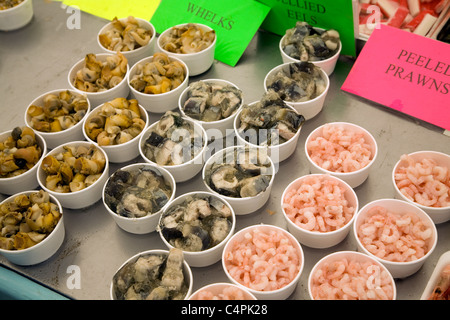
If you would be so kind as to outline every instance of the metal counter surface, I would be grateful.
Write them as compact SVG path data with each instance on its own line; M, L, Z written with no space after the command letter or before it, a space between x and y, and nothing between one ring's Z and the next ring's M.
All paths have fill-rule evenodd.
M236 231L250 225L264 223L287 228L280 207L281 195L285 187L295 178L309 173L304 147L305 139L312 130L326 122L343 121L355 123L369 130L378 141L379 153L368 180L355 189L359 199L360 208L370 201L381 198L392 198L394 194L391 178L392 168L402 154L420 150L434 150L450 154L450 137L443 135L440 129L384 107L348 94L339 89L353 66L354 59L340 57L334 73L330 77L331 86L322 112L304 124L295 154L280 164L269 201L259 210L249 215L237 217ZM34 0L34 17L30 24L20 30L9 32L0 32L0 125L2 132L24 124L24 115L27 107L34 98L50 90L68 88L67 75L73 64L89 53L100 53L95 37L106 20L81 12L79 28L70 29L67 23L72 14L57 2ZM24 267L16 266L0 256L0 262L76 299L109 299L110 282L115 271L125 260L139 252L151 249L166 249L158 234L134 235L121 230L109 215L100 200L92 206L81 210L64 210L66 235L64 243L57 253L47 261L34 266ZM264 91L263 81L267 72L282 62L278 48L279 36L259 30L234 68L217 61L206 73L196 77L191 77L190 82L201 79L220 78L233 82L243 90L245 102L249 103L260 99ZM408 278L396 280L398 300L419 299L440 256L450 249L450 222L437 225L439 241L435 251L418 272ZM308 299L307 279L314 264L327 254L337 251L357 249L355 240L351 232L344 241L334 247L326 249L314 249L304 246L305 264L298 286L289 299ZM194 291L211 282L228 282L220 261L211 266L202 268L192 268L194 280ZM200 173L190 181L177 185L177 196L190 191L205 190ZM79 266L81 287L74 289L69 266ZM111 164L110 173L127 164ZM155 122L160 115L150 114L151 122ZM139 157L130 162L143 162Z

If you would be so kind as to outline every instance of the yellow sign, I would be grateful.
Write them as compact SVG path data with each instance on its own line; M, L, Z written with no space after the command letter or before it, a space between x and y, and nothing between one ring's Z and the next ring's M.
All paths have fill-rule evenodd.
M115 1L107 0L63 0L62 3L68 6L76 6L81 10L88 13L111 21L114 17L121 18L132 16L149 21L156 10L161 0L135 0L131 1L127 0L113 0Z

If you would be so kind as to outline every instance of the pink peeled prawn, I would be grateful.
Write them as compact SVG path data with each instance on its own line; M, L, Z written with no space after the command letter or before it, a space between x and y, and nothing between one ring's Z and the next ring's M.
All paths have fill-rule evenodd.
M363 133L351 131L346 129L342 126L333 124L325 124L322 130L322 135L308 142L307 149L311 160L323 169L333 172L343 172L345 173L357 171L367 166L371 161L373 157L370 146L365 139Z
M379 258L395 262L402 262L413 261L421 258L428 252L432 235L432 231L431 227L426 225L417 215L407 212L400 214L389 212L386 208L379 206L375 206L369 210L366 218L357 230L358 237L364 247L371 253Z
M395 183L402 194L413 202L429 207L450 207L450 169L446 167L438 165L433 159L424 159L420 161L415 161L410 155L402 155L400 159L406 165L400 165L394 174Z
M345 190L337 181L328 179L321 176L312 176L304 179L298 188L293 188L286 192L282 205L289 219L301 228L309 231L320 232L327 232L334 231L343 227L351 220L355 212L355 208L349 205L348 201L345 196Z
M237 281L248 288L259 291L270 291L279 289L292 282L299 272L302 261L300 255L289 238L280 231L271 230L266 232L259 228L255 228L245 233L243 241L237 241L232 244L225 255L225 265L230 275Z
M370 261L364 262L360 262L344 258L328 263L324 263L312 274L311 293L315 300L393 300L394 290L390 275L379 266Z

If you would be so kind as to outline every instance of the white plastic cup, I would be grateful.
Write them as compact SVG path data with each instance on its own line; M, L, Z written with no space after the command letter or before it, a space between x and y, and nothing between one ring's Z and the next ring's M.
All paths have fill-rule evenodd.
M392 300L396 300L397 295L397 291L396 286L394 279L387 268L381 263L377 260L365 254L359 252L353 251L339 251L331 253L325 256L316 263L313 267L309 275L308 280L308 292L311 300L316 300L312 292L314 275L318 269L322 267L324 263L331 264L335 261L346 259L350 262L351 261L362 263L371 262L373 265L378 267L387 274L389 275L390 280L393 289L393 293ZM375 285L377 280L376 276L380 274L375 271L369 271L374 274L370 276L368 281L372 281Z
M43 106L44 104L43 100L47 95L52 94L58 95L61 92L68 90L72 94L78 96L82 96L87 99L88 107L85 116L79 122L75 124L71 127L61 131L55 132L44 132L35 130L43 137L46 142L49 149L52 149L59 145L73 141L84 140L83 129L83 123L87 116L91 112L91 107L90 102L86 95L87 94L82 94L78 91L71 90L65 89L60 89L47 92L33 100L28 107L25 113L25 121L26 125L32 128L31 118L27 112L32 105Z
M70 70L68 74L68 82L71 88L76 91L87 96L90 102L91 110L106 102L118 97L127 97L130 90L127 84L127 77L130 71L128 63L127 67L127 71L123 78L121 82L112 88L105 91L95 92L87 92L77 89L74 85L74 81L76 77L77 72L84 67L85 63L85 57L76 63ZM102 62L106 62L106 57L114 55L109 53L100 53L96 55L96 59Z
M300 114L304 116L305 120L308 120L313 118L321 112L323 108L327 94L329 90L330 84L329 77L322 68L321 71L321 75L326 84L325 90L318 96L310 100L301 102L296 102L284 100L284 102L292 107ZM266 76L264 80L264 87L266 92L268 91L267 87L269 79L277 73L282 70L287 69L292 62L289 62L278 66L269 71Z
M294 180L287 186L282 195L281 200L281 206L284 217L287 223L287 227L290 233L303 245L313 248L328 248L338 244L346 238L350 231L357 213L359 204L357 196L354 190L347 183L340 179L327 174L309 174L311 175L306 175ZM345 188L345 198L348 202L348 206L354 208L353 218L342 227L336 230L328 232L324 232L310 231L300 227L288 217L283 207L285 195L291 188L299 188L305 179L315 176L327 180L337 181L341 187Z
M207 143L207 137L206 132L201 125L188 118L182 118L186 121L190 122L194 127L194 132L201 132L203 144L201 151L192 159L188 161L178 165L167 165L161 166L172 174L176 182L184 182L192 178L199 173L202 169L205 160L205 156ZM140 138L138 146L140 155L144 160L145 162L157 165L157 163L147 158L145 154L143 146L144 146L145 142L149 137L153 128L157 125L157 121L147 128Z
M179 98L178 106L180 111L182 115L200 123L205 130L208 137L209 142L213 136L217 138L218 132L224 138L233 130L233 126L234 120L239 112L242 108L244 101L243 97L240 105L235 111L235 112L228 117L217 121L210 121L212 122L197 120L192 118L186 115L183 109L184 104L188 98L187 95L190 89L189 85L188 87L184 89ZM214 84L227 85L235 87L239 89L236 85L228 81L219 79L206 79L208 80L201 80L209 84Z
M346 182L353 188L355 188L362 184L369 176L370 170L377 157L378 151L378 147L375 138L365 129L355 124L343 122L335 122L331 123L325 124L313 130L306 139L305 146L305 153L310 165L311 173L326 173L339 178ZM349 130L360 133L363 133L366 144L367 142L371 147L371 160L369 164L358 170L346 173L329 171L324 169L319 166L311 159L308 148L308 145L310 141L318 137L322 136L322 131L325 125L330 125L343 126L344 130Z
M423 210L412 204L403 200L391 199L379 199L371 202L362 207L358 213L353 223L353 234L357 242L358 250L381 262L387 268L394 278L405 278L417 272L431 255L437 244L438 233L435 225L431 219ZM380 206L386 208L390 212L397 214L411 213L417 215L424 223L428 227L432 229L432 235L428 241L428 252L420 258L416 260L404 262L396 262L380 258L368 251L364 245L361 242L358 236L359 228L367 216L368 210L376 206Z
M147 20L135 17L140 27L145 29L150 30L152 35L149 41L146 45L130 51L122 51L121 53L127 58L129 66L133 66L135 63L144 58L150 56L155 52L156 44L156 32L154 26ZM97 42L102 51L107 52L105 53L115 54L116 52L106 48L100 43L99 36L107 31L112 28L112 21L103 26L97 35ZM122 18L118 21L124 22L128 20L128 18Z
M135 89L130 83L133 77L136 73L137 65L143 65L148 62L153 62L153 56L144 58L139 61L133 65L128 74L127 80L127 85L130 91L130 95L134 98L138 100L140 104L149 112L156 113L164 113L167 111L173 110L177 108L179 98L184 89L188 86L190 72L188 68L184 62L176 57L170 56L171 61L176 60L180 62L184 66L185 70L185 78L183 82L177 87L167 92L158 94L149 94L141 92Z
M242 229L233 235L233 236L227 243L223 251L222 265L226 275L231 282L239 286L243 287L255 296L259 300L285 300L293 293L296 288L303 270L304 264L304 255L302 247L294 237L287 231L277 226L261 224L259 225L253 225ZM289 239L292 246L294 246L299 256L299 269L296 275L292 281L279 289L270 291L260 291L249 288L237 281L228 271L225 257L233 244L242 240L247 232L251 232L251 229L259 228L264 232L269 232L273 230L277 232L281 232Z
M34 131L37 143L40 147L42 151L42 154L39 160L32 168L25 172L19 175L13 177L5 178L0 178L0 193L8 195L12 195L23 191L24 190L30 190L34 189L39 186L39 184L36 176L43 158L46 156L47 150L47 145L45 140L38 132ZM5 139L12 134L12 130L1 133L0 136L0 141Z
M141 257L145 257L149 255L158 255L163 254L168 255L170 251L164 250L154 249L152 250L145 251L138 253L127 260L119 267L115 273L116 274L124 267L129 263L133 263L137 261ZM190 267L184 258L183 261L183 273L185 280L188 284L188 289L186 294L184 300L188 299L192 292L193 284L193 275ZM110 284L110 300L118 300L115 294L114 281L114 276Z
M120 228L130 233L137 234L147 234L155 231L157 227L161 214L164 210L174 198L176 193L176 183L172 175L166 169L147 163L136 163L124 167L119 170L129 171L138 170L141 168L146 168L160 173L168 184L169 183L172 189L172 193L166 205L156 212L140 218L132 218L121 216L111 209L106 202L105 195L105 190L110 178L110 176L103 187L102 197L103 203L108 212Z
M395 181L395 174L400 166L404 165L403 161L399 160L395 165L392 174L392 181L394 186L395 192L395 197L402 200L409 202L415 205L427 213L436 224L444 223L450 220L450 206L446 207L431 207L422 205L408 198L402 193L400 191ZM440 152L432 151L418 151L409 154L414 160L419 161L423 159L431 159L436 161L437 165L445 167L450 170L450 155L445 154Z
M241 109L236 116L234 120L234 129L238 144L244 146L248 146L252 148L256 148L269 155L272 161L276 164L278 164L283 161L290 157L296 150L302 127L300 126L294 136L290 139L280 144L268 146L262 146L251 143L247 141L240 135L239 130L241 123L240 118L240 114L242 111ZM292 106L288 105L287 106L292 109L297 113L298 113ZM250 107L258 102L254 102L249 105Z
M244 149L244 146L231 146L218 151L209 158L205 163L202 170L202 179L204 184L209 191L219 196L227 201L233 208L236 215L246 215L254 212L260 209L268 200L270 196L276 173L275 166L272 160L268 157L270 163L270 172L272 176L270 180L269 184L265 190L253 197L247 197L241 198L222 195L211 188L206 181L206 177L207 171L213 163L221 163L224 155L232 154L236 149Z
M50 201L58 206L58 209L61 215L60 219L55 227L50 234L49 234L40 242L31 247L21 250L10 250L0 249L0 254L8 260L16 265L25 266L35 265L48 259L55 254L62 244L65 236L65 231L63 209L58 200L50 194ZM17 195L22 194L29 195L38 191L32 190L30 191L22 191L9 197L1 202L4 203L11 202Z
M32 0L25 0L18 5L8 9L0 10L0 31L11 31L19 29L25 26L30 23L32 19L34 14Z
M122 144L110 145L100 145L95 141L94 141L87 135L85 127L87 121L97 114L101 111L101 106L95 109L87 116L83 122L82 130L83 136L86 140L95 144L104 150L107 155L110 162L113 163L123 163L134 159L139 156L139 146L138 148L140 138L143 134L148 126L149 122L149 118L148 114L144 108L140 104L139 106L141 117L145 122L145 125L141 132L135 137L129 141Z
M342 43L340 40L338 50L334 55L327 59L316 61L308 61L322 68L326 73L329 76L333 73L341 51L342 47ZM285 35L281 38L281 39L279 43L279 48L283 62L285 63L290 62L300 62L300 60L299 59L295 59L286 54L282 48L282 43L284 39ZM313 29L325 31L324 30L326 29L317 28Z
M101 175L97 181L88 187L75 192L63 193L50 190L46 187L46 174L43 170L40 163L37 173L37 177L40 187L56 198L64 208L73 209L80 209L92 205L102 198L102 191L105 183L109 176L109 167L108 156L102 149L97 147L101 152L105 159L105 166ZM74 141L59 146L50 151L47 155L54 155L63 151L65 146L85 146L89 148L93 144L86 141Z
M215 198L225 204L231 211L231 221L232 223L230 231L224 240L213 247L200 251L183 251L183 254L188 264L192 267L207 267L217 262L221 259L224 246L232 236L234 232L236 224L236 220L235 213L231 205L224 199L214 194L207 192L196 191L184 194L172 200L164 209L162 213L160 213L159 226L161 226L161 220L166 212L171 208L184 202L189 197L199 197L204 199L210 197ZM163 242L169 249L173 247L159 229L159 234Z

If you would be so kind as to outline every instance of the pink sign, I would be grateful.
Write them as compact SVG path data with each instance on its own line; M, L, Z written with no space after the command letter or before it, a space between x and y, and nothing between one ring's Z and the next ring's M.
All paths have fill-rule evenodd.
M381 28L374 31L365 45L341 88L343 90L370 100L448 130L450 130L450 44L427 38L392 27L381 25Z

